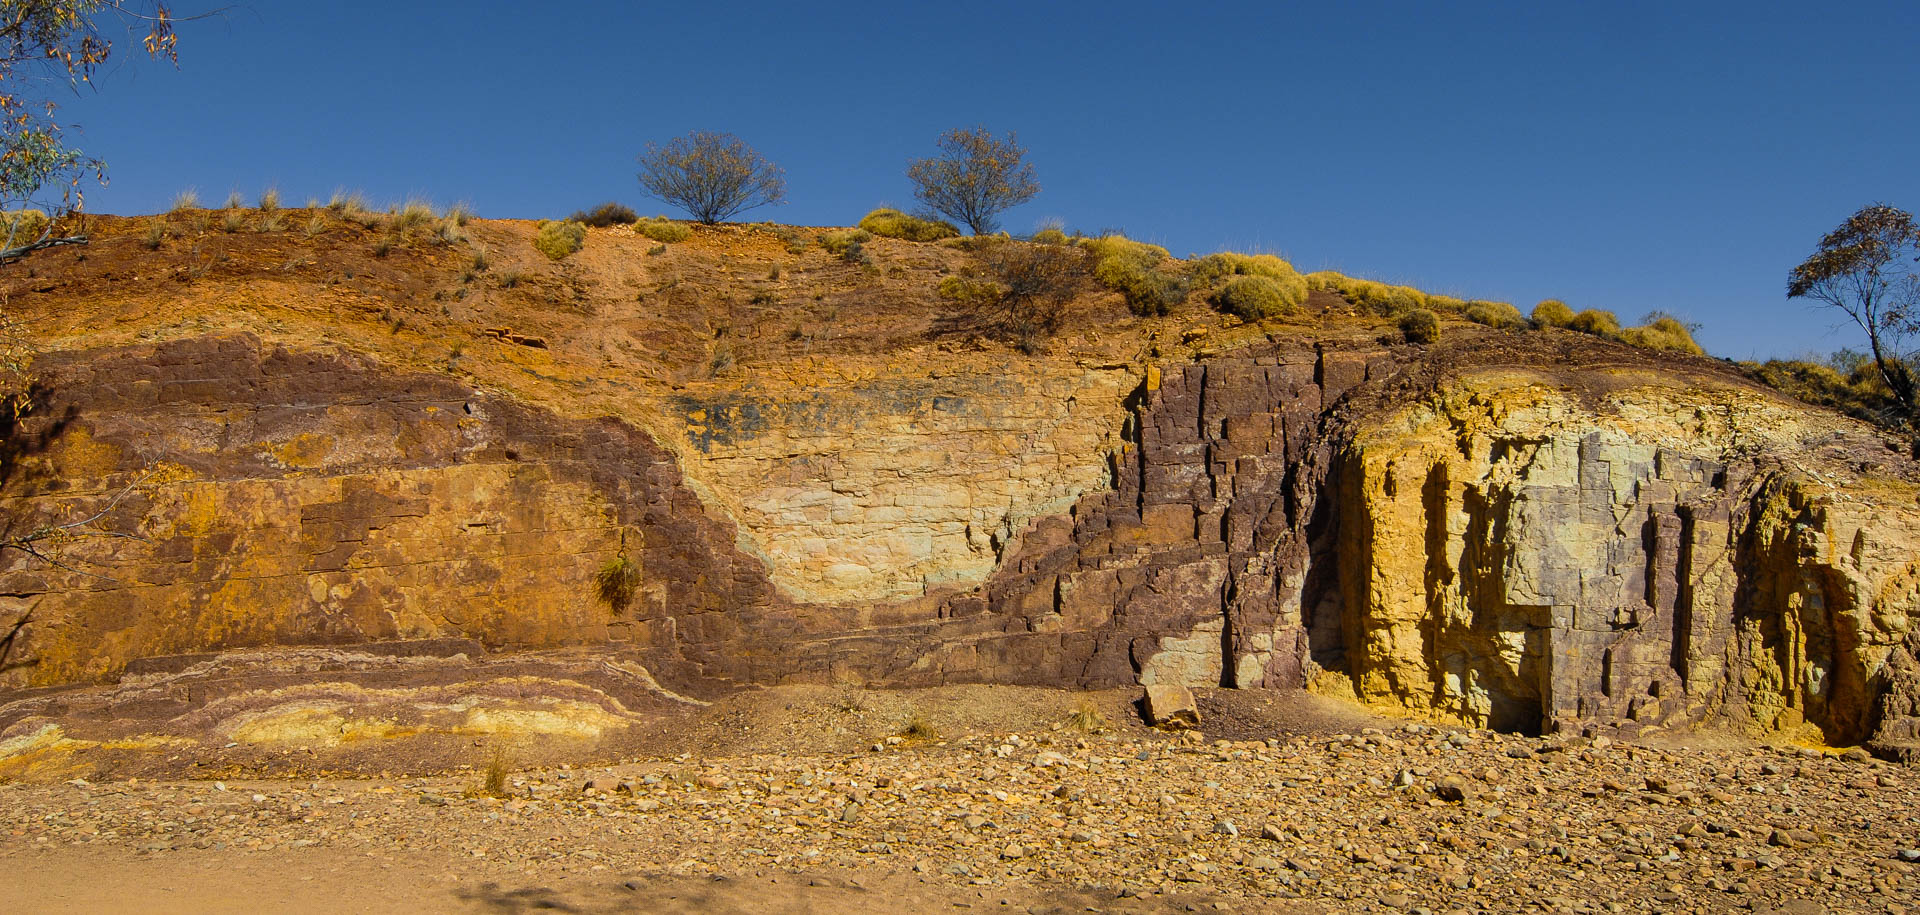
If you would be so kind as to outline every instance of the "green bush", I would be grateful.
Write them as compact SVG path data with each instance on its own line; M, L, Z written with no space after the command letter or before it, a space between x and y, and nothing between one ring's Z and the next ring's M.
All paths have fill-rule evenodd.
M1525 326L1527 322L1517 308L1510 303L1481 301L1466 302L1462 313L1470 321L1498 329L1513 329Z
M1601 337L1614 338L1620 335L1621 329L1617 318L1612 312L1598 309L1588 309L1575 314L1567 324L1568 329Z
M1298 294L1280 281L1268 276L1249 275L1233 277L1215 291L1209 299L1218 309L1248 320L1258 320L1291 312L1304 298L1304 289Z
M1441 330L1437 316L1430 310L1423 308L1415 308L1408 311L1401 317L1399 325L1402 332L1409 343L1422 344L1429 344L1439 340Z
M617 225L629 225L638 221L638 216L633 209L622 204L610 201L599 205L589 211L579 211L570 216L568 221L577 222L593 228L605 228Z
M1574 312L1566 303L1555 299L1546 299L1537 304L1533 310L1531 318L1534 325L1541 328L1550 327L1563 328L1568 326L1574 318Z
M677 243L685 240L691 236L692 229L683 223L662 218L656 219L640 219L635 221L634 228L640 234L656 242L669 243Z
M586 236L586 227L578 222L568 221L542 221L539 225L533 244L542 253L555 260L560 260L578 251L583 246Z
M1679 352L1700 356L1704 352L1693 339L1689 328L1681 321L1670 315L1655 316L1647 325L1628 328L1620 333L1621 339L1632 345L1649 349Z
M874 209L859 221L858 228L874 235L918 242L932 242L947 238L957 237L960 233L954 225L942 220L912 216L891 208Z

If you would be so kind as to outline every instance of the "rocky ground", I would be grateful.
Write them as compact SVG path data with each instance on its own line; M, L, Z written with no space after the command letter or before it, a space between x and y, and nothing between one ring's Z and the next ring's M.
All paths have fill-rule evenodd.
M222 910L195 886L245 887L234 906L250 911L283 894L329 910L882 911L968 907L1034 911L1670 912L1920 912L1920 772L1851 753L1738 745L1653 746L1580 739L1538 739L1385 721L1335 734L1324 722L1290 733L1216 705L1211 720L1282 735L1263 739L1211 739L1198 732L1158 735L1089 710L1026 733L938 733L938 722L916 720L856 751L674 757L605 767L511 770L498 797L486 795L482 770L426 778L307 781L91 781L0 787L0 895L38 911L85 911L137 899L149 911Z

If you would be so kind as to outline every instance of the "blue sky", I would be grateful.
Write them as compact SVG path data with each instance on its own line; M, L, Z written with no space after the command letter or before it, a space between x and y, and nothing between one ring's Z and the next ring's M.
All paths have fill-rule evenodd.
M1306 270L1325 268L1523 306L1549 296L1635 318L1658 307L1699 322L1709 351L1734 358L1826 351L1859 341L1836 317L1783 298L1785 275L1831 227L1869 201L1920 209L1920 4L1912 3L1102 3L463 3L276 0L235 6L216 19L183 25L179 71L125 52L97 90L65 99L62 116L83 126L76 145L110 162L111 186L89 193L90 210L121 213L158 212L186 186L210 200L276 185L292 203L345 186L383 202L413 195L472 203L484 217L554 217L609 198L663 212L638 192L633 157L645 144L704 128L737 133L787 170L789 203L745 216L810 224L849 224L877 203L913 204L903 166L955 125L1019 131L1044 191L1004 220L1016 232L1053 218L1086 232L1115 227L1183 254L1224 249L1278 251Z

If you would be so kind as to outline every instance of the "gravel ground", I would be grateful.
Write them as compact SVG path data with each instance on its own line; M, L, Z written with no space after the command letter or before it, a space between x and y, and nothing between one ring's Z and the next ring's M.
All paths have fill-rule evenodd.
M51 861L84 861L88 851L112 851L157 861L271 858L305 874L405 851L455 886L527 886L564 880L713 879L776 881L784 874L870 892L927 891L906 907L969 905L1067 911L1143 910L1493 912L1920 912L1920 773L1853 753L1842 756L1801 749L1649 747L1401 725L1345 734L1239 742L1050 730L1035 734L978 734L952 739L891 737L857 753L671 759L594 769L538 769L511 773L502 798L482 795L478 773L425 779L298 782L122 782L0 786L0 854L13 881Z

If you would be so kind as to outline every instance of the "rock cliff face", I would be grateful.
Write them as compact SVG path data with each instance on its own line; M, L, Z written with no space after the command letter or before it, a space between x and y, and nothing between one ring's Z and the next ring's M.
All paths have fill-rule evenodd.
M1100 686L1140 683L1310 688L1422 716L1512 730L1636 731L1708 722L1908 753L1920 734L1912 629L1920 600L1920 473L1866 428L1781 401L1703 363L1666 367L1488 333L1435 350L1261 340L1188 362L1048 363L1011 372L920 370L830 386L687 386L631 418L579 419L364 356L293 349L241 334L56 354L45 364L45 403L9 436L4 495L18 525L90 516L138 538L81 539L63 569L13 556L0 576L7 606L33 615L0 682L17 690L113 681L142 659L244 649L469 638L482 654L578 646L619 653L623 673L675 702L757 682L846 679L905 685L963 681ZM623 553L641 570L635 599L612 609L596 598L594 571ZM0 739L45 717L45 700L0 697Z
M1863 479L1859 471L1903 461L1868 438L1849 442L1834 422L1744 391L1640 374L1577 392L1532 373L1490 372L1471 376L1363 431L1349 446L1339 474L1344 657L1326 664L1322 683L1337 680L1365 700L1399 702L1455 720L1507 729L1602 727L1626 730L1722 717L1845 743L1870 737L1888 656L1903 649L1915 612L1915 491L1911 483Z

